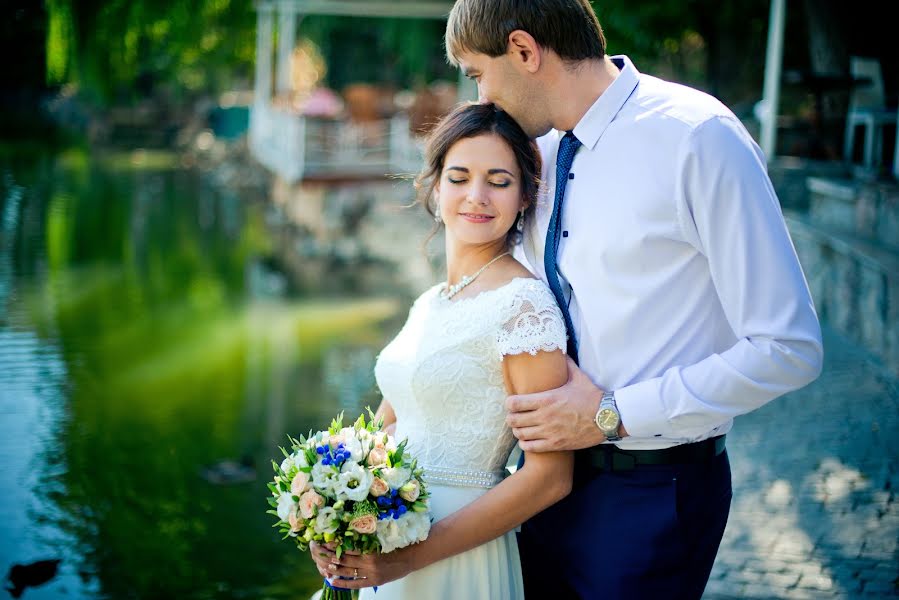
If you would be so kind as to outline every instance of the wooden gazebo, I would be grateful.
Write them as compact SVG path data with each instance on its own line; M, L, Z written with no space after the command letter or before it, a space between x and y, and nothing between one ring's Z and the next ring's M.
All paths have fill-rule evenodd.
M255 158L290 184L314 173L318 176L361 176L416 171L421 159L419 147L409 132L408 120L403 114L362 132L351 122L330 123L326 129L295 111L276 105L273 101L273 93L288 93L291 85L291 58L296 42L297 29L305 15L335 15L377 18L389 17L445 19L454 4L450 1L434 1L396 0L390 2L374 0L264 0L257 3L257 58L253 104L250 117L250 148ZM460 78L459 99L473 99L477 93L464 78ZM276 57L273 65L273 45L276 26L278 37Z

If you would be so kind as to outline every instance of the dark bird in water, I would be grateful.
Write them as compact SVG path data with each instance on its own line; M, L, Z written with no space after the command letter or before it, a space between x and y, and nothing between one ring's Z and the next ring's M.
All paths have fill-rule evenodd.
M256 480L256 472L253 458L249 456L243 456L239 462L232 460L223 460L206 467L201 470L201 476L210 483L217 485L230 485L244 483Z
M44 584L56 577L60 560L58 559L36 561L29 564L16 564L11 567L7 576L8 584L5 589L15 598L19 598L28 587L36 587Z

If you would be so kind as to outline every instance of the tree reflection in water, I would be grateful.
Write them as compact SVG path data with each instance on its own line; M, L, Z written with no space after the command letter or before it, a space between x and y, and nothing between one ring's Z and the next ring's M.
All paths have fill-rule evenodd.
M0 164L7 178L0 189L4 213L16 213L13 250L0 254L0 289L12 289L0 310L0 335L29 331L43 348L53 348L64 368L55 385L52 372L41 374L43 385L54 385L58 401L41 409L57 411L57 424L48 443L27 442L27 448L4 449L33 455L28 468L37 468L27 527L10 535L36 531L64 559L61 569L80 574L85 583L78 596L123 598L300 597L321 585L310 562L277 537L265 512L269 461L286 438L323 425L337 410L355 411L378 402L370 369L377 351L397 325L399 299L296 297L289 274L277 272L266 258L276 251L260 203L223 201L192 174L170 169L136 169L129 163L102 166L95 157L76 154L28 164ZM201 478L203 466L229 469L242 461L260 469L256 477ZM0 353L0 372L28 360L27 355ZM23 194L13 208L12 179Z

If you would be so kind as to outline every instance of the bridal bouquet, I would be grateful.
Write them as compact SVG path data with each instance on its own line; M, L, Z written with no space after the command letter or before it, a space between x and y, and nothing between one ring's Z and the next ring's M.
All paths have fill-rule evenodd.
M291 451L280 448L285 457L280 465L273 461L275 478L268 486L272 494L269 503L274 509L267 512L279 518L273 527L279 527L285 539L292 538L303 552L311 541L334 544L338 558L348 550L364 553L388 552L426 539L430 528L426 487L422 479L423 472L405 451L406 441L397 444L391 436L381 430L382 424L369 410L369 422L361 415L351 427L343 427L343 413L333 420L329 429L295 439L290 437ZM323 600L351 598L350 591L332 587L326 582L322 595Z

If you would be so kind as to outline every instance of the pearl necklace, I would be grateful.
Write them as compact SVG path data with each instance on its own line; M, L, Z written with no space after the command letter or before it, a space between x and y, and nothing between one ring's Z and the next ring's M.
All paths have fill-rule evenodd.
M472 275L464 275L457 284L446 286L439 292L439 295L442 299L449 300L470 284L491 265L498 260L503 257L510 254L509 252L504 252L494 258L484 265L476 272Z

